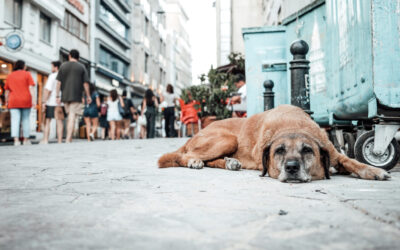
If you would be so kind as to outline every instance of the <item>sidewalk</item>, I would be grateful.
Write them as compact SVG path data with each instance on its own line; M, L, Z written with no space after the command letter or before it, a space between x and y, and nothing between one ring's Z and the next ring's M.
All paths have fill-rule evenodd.
M90 143L81 141L70 144L57 144L14 147L0 147L0 249L378 249L397 249L400 244L400 170L392 171L392 180L383 182L359 180L351 177L335 176L330 180L312 182L307 184L285 184L269 178L260 178L258 171L241 170L237 172L207 168L200 170L181 168L160 169L156 167L157 160L163 153L177 149L187 139L154 139L149 140L98 141Z

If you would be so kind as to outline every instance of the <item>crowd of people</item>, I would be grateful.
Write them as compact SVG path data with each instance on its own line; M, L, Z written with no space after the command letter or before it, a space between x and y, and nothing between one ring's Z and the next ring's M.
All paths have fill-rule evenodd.
M70 143L73 136L77 117L83 117L85 129L84 133L88 141L92 141L97 138L105 140L132 139L136 137L143 139L156 137L156 120L158 113L162 108L165 137L181 137L181 121L176 115L176 102L181 101L175 93L172 85L168 84L165 91L157 97L151 89L146 90L141 104L136 107L125 91L120 96L116 89L111 90L108 96L101 97L94 84L90 84L87 70L79 61L79 52L71 49L67 62L63 63L56 61L51 63L51 72L44 87L42 102L42 111L45 117L43 132L43 139L39 142L44 145L49 143L50 128L52 119L56 119L56 133L58 143L62 143L64 134L64 122L66 118L66 143ZM33 101L35 83L30 73L26 69L25 61L20 60L15 63L12 73L7 77L5 87L5 105L9 109L11 118L11 136L14 140L14 146L30 144L30 116L31 108L36 105ZM244 76L239 75L234 83L239 90L239 95L232 98L230 102L234 117L244 117L246 109L246 88ZM194 109L191 105L187 107Z
M173 86L169 83L165 93L160 94L159 99L150 88L146 90L142 103L136 108L131 99L127 98L127 92L123 91L122 95L119 95L116 89L111 90L108 96L101 97L94 84L90 84L87 70L79 61L79 51L71 50L68 57L68 61L62 64L58 61L51 62L51 72L45 84L41 106L44 117L43 138L39 143L44 144L49 144L50 129L52 120L56 119L56 133L58 143L62 143L64 134L64 122L66 118L66 143L71 143L77 117L83 117L86 137L89 142L97 138L105 140L130 139L135 138L135 127L140 131L138 138L156 138L156 119L161 101L166 104L163 111L166 137L175 137L179 134L176 132L175 105L178 98L174 93ZM9 109L11 118L11 136L14 140L14 145L21 145L21 137L24 145L30 144L30 114L32 107L36 105L33 100L35 82L27 69L24 61L20 60L15 63L12 73L7 77L5 87L5 106ZM102 131L97 135L98 130ZM22 126L22 135L20 133Z

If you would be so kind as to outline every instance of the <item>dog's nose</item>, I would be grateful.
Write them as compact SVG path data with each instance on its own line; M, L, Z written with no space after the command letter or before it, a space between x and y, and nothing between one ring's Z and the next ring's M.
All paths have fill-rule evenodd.
M285 171L290 174L292 175L297 173L299 171L300 167L300 165L298 161L296 160L292 160L294 161L288 161L285 165Z

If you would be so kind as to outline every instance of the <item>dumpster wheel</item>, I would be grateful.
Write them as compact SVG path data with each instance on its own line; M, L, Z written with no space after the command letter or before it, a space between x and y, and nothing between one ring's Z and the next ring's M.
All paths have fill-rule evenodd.
M377 167L387 170L389 170L396 166L399 160L400 156L400 145L394 138L391 142L388 147L382 155L377 155L373 152L375 131L372 130L365 133L358 137L355 143L354 150L356 159L361 162Z

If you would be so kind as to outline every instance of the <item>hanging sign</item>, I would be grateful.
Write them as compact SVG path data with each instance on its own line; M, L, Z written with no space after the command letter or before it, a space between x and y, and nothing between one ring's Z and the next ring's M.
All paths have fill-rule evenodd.
M8 33L5 39L5 45L6 49L12 52L16 52L22 49L24 44L24 39L22 33L18 31L15 31Z

